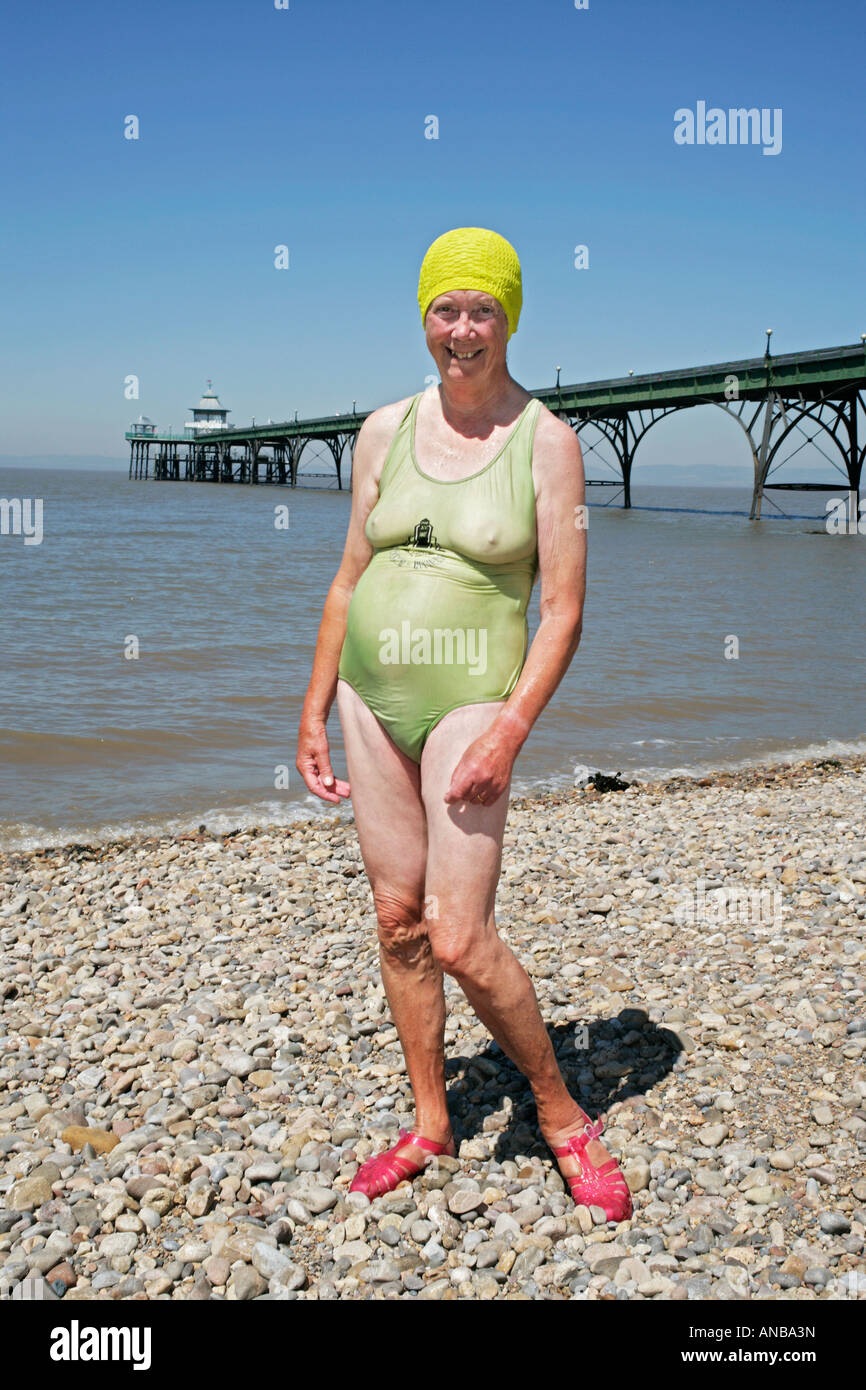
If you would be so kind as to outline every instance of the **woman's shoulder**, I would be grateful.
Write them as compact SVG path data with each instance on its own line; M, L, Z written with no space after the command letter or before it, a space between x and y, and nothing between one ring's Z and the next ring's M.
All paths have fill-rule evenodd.
M364 421L362 427L367 435L380 438L393 435L410 408L415 398L415 394L383 405L369 412Z
M574 438L574 431L567 421L562 419L547 407L543 402L539 400L539 407L537 427L537 435L553 441L567 442L569 437Z
M556 492L559 488L569 486L572 477L583 478L582 452L577 434L570 424L556 415L544 403L540 401L533 444L533 470L537 494L542 490Z
M576 433L570 424L550 410L543 402L539 401L539 408L535 436L537 442L555 453L575 453L580 451Z
M377 484L386 458L401 425L415 397L409 396L374 409L367 414L360 428L353 450L353 468L357 467L358 475L367 476Z

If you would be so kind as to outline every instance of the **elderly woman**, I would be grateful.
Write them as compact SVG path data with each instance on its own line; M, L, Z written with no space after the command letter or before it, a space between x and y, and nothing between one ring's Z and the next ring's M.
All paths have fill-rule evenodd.
M603 1121L592 1124L565 1087L528 973L496 931L494 909L513 764L535 721L558 686L579 644L585 583L585 529L577 523L584 498L582 459L575 433L510 376L505 353L522 305L521 271L514 247L492 230L460 227L434 240L421 266L418 300L429 350L439 371L440 385L371 412L359 432L354 453L352 509L343 557L327 596L300 724L297 765L310 792L334 804L351 793L360 847L376 907L382 980L402 1046L416 1109L414 1130L401 1130L396 1146L362 1165L351 1186L373 1198L420 1172L431 1154L455 1154L445 1091L443 972L455 977L480 1020L532 1085L540 1129L578 1203L603 1207L609 1220L627 1219L633 1209L625 1178L598 1138ZM351 782L333 778L325 722L336 694ZM528 653L527 603L538 571L541 576L540 625Z

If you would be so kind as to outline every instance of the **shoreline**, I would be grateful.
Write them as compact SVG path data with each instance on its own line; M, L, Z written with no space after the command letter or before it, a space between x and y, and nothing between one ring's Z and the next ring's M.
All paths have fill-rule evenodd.
M854 773L866 769L865 752L843 753L777 762L772 760L755 762L735 769L718 768L701 774L687 774L629 782L630 795L682 792L703 787L741 787L778 784L793 785L817 773ZM330 812L325 803L311 809L310 815L283 822L267 822L220 831L216 830L125 834L105 839L70 840L58 845L41 845L23 848L0 848L0 868L9 863L25 861L32 856L92 851L121 851L132 846L157 845L203 839L224 840L243 835L270 835L291 834L298 826L354 825L350 799ZM511 795L509 813L513 808L546 807L599 796L620 795L616 792L596 792L577 785ZM609 775L596 772L592 777ZM628 782L626 773L621 780Z
M492 1041L454 980L445 977L447 1098L459 1151L374 1203L347 1190L360 1162L389 1146L414 1117L405 1066L381 982L375 914L352 820L336 814L280 827L24 851L0 856L0 1294L39 1276L45 1298L164 1300L460 1299L809 1301L866 1298L866 864L862 829L866 757L849 755L636 785L622 792L555 791L511 801L497 895L497 928L530 975L567 1086L591 1117L604 1116L603 1142L621 1163L634 1198L634 1216L614 1227L597 1207L575 1207L540 1136L529 1084Z
M742 788L777 784L793 786L818 774L855 773L866 770L866 751L781 762L759 761L734 769L719 768L699 775L686 774L660 778L653 781L636 781L630 784L633 794L662 794L677 793L705 787ZM513 799L512 804L532 805L562 795L556 789L546 793ZM587 796L585 789L575 788L573 792L565 792L565 799L570 799L572 794ZM619 794L615 792L594 792L595 797Z

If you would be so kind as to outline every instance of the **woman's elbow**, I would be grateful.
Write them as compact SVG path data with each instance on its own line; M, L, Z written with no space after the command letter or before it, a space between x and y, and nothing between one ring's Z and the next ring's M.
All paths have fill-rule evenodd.
M548 607L544 604L540 605L540 620L554 622L569 634L569 638L574 642L575 648L579 641L582 631L583 605L576 603L558 604Z

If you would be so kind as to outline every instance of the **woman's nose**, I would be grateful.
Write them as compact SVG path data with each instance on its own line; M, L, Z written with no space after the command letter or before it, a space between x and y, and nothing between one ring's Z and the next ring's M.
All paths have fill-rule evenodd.
M468 311L464 311L460 316L458 320L452 327L452 336L463 337L467 336L471 329L471 324Z

